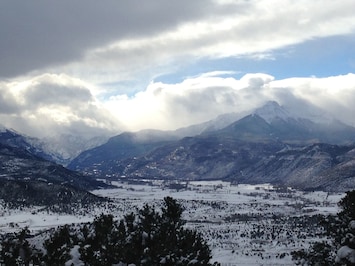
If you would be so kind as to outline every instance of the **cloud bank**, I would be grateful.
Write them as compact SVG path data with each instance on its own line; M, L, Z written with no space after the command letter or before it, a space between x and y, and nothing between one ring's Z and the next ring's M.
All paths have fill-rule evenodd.
M290 108L302 117L303 103L323 109L325 115L330 115L351 125L355 125L353 114L355 113L355 74L350 74L324 78L294 78L277 80L272 76L260 73L248 74L238 79L219 72L212 72L189 78L175 84L167 84L160 82L152 82L145 90L129 96L123 94L112 96L104 102L100 102L95 95L95 87L80 80L64 75L42 75L29 80L15 83L0 83L0 119L5 126L14 128L29 135L46 137L62 133L67 133L89 137L104 134L114 135L126 130L134 131L144 129L156 129L169 130L203 122L214 118L221 114L233 112L242 113L259 107L269 100L274 100Z
M259 107L267 101L274 100L283 105L289 106L296 113L302 116L303 104L313 105L324 110L324 115L331 115L351 125L355 125L355 121L352 115L355 111L355 74L323 78L296 78L277 80L272 76L265 74L248 74L239 79L231 77L223 77L212 75L203 75L185 80L178 84L151 83L144 92L138 93L132 97L121 95L111 98L105 105L107 109L116 114L125 113L120 119L129 129L136 130L144 128L154 128L173 129L209 120L221 114L232 112L241 113Z
M115 132L119 127L124 128L117 119L102 106L92 94L91 90L95 91L94 87L82 81L65 75L44 74L27 80L12 82L4 82L0 83L0 119L1 123L9 127L33 136L46 137L62 133L78 135L85 137L89 137Z

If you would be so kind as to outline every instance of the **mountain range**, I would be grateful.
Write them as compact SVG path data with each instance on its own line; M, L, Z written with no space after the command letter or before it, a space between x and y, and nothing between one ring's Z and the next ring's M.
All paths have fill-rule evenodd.
M69 169L84 173L87 178L99 178L112 179L117 178L138 179L200 180L215 179L226 180L236 183L269 183L313 190L317 189L339 191L346 191L355 187L355 128L329 116L326 112L310 106L300 106L302 115L297 115L286 107L272 101L259 108L243 114L237 113L224 114L213 120L173 131L147 130L136 132L125 132L110 138L105 143L83 151L75 158L64 163ZM50 152L37 142L6 129L1 129L0 134L0 143L24 150L33 155L51 161L61 161Z
M238 119L226 124L209 122L187 128L195 132L200 131L197 135L179 138L177 132L150 131L148 135L146 131L131 133L124 133L112 138L105 144L82 153L69 164L69 168L99 176L122 178L189 180L219 179L245 183L269 183L292 186L304 189L347 190L355 186L354 172L351 166L354 159L353 152L355 140L355 128L345 124L340 121L324 115L311 120L305 117L298 117L276 102L270 102L239 119L236 114L227 114L223 117L234 117Z

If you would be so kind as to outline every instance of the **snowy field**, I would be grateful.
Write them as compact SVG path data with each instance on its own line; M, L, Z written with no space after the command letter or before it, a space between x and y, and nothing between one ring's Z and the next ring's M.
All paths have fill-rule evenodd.
M267 184L257 185L233 185L223 181L193 182L176 186L159 181L155 181L144 184L135 184L127 182L112 182L118 188L92 191L95 195L111 198L111 202L87 211L85 210L78 211L76 215L63 215L52 213L40 208L8 210L0 203L0 233L17 231L27 226L34 233L64 224L80 223L92 221L95 216L104 213L112 213L118 220L124 215L141 207L146 203L153 204L159 207L164 197L170 196L178 200L185 208L183 215L187 227L194 228L202 233L212 249L213 257L212 261L217 261L224 265L293 265L290 254L291 251L309 247L310 242L325 238L320 229L316 225L316 214L334 214L338 212L337 203L345 194L329 194L325 192L302 192L288 188L278 189Z

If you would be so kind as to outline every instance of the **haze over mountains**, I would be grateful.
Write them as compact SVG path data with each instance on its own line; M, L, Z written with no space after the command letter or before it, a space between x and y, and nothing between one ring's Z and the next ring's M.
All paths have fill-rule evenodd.
M94 182L95 178L107 178L189 180L226 180L238 183L268 183L291 186L303 189L317 189L341 191L352 189L355 182L355 128L331 117L321 110L308 106L302 110L305 115L301 116L296 115L286 107L281 106L276 102L269 102L248 114L232 113L223 115L204 123L172 131L146 130L135 132L125 132L111 138L103 144L90 149L86 149L104 141L103 137L86 142L79 138L67 137L67 147L71 147L71 152L65 150L66 146L48 142L31 137L26 137L12 130L4 128L0 130L1 155L4 163L12 167L2 167L1 172L2 178L21 178L45 175L51 176L50 168L58 172L58 176L71 176L56 183L74 182L79 189L90 189L101 185L97 183L85 183L88 178ZM83 172L91 177L84 177L48 161L69 165L69 169ZM17 177L11 174L12 169L17 169ZM21 156L26 156L26 163L20 160ZM11 149L15 149L11 156L7 154ZM47 182L54 182L50 177ZM75 154L80 154L74 159Z

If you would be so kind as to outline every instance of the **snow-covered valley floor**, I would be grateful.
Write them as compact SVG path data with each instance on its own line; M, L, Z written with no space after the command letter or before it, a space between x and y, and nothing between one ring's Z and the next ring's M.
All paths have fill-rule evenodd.
M200 181L176 186L159 181L154 181L143 184L127 182L112 182L117 188L93 191L94 194L112 199L112 201L90 210L80 210L74 215L68 215L53 213L40 208L7 209L0 203L0 233L18 231L22 228L27 227L33 232L41 231L64 224L80 223L92 221L96 215L103 213L111 213L118 219L146 203L153 204L159 207L164 197L170 196L178 200L185 208L183 215L187 227L194 228L202 233L212 249L213 257L212 261L217 261L224 265L294 265L289 252L308 247L310 243L324 238L323 232L317 225L317 214L336 214L338 210L337 203L345 194L330 194L326 192L303 192L292 189L278 189L267 184L255 185L232 185L228 182L216 181Z

